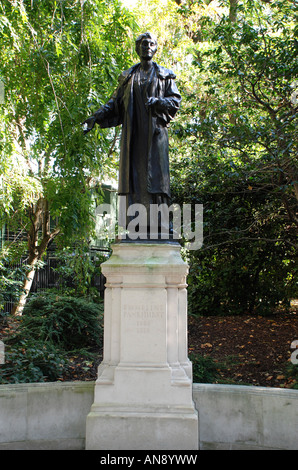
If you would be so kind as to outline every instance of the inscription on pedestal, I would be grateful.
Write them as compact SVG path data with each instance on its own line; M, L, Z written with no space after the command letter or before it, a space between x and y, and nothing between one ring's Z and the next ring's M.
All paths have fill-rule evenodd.
M124 304L123 308L124 312L124 318L131 320L131 325L135 325L135 332L139 334L146 334L150 332L155 323L155 319L162 319L164 313L164 309L161 305L155 304L140 304L136 305L132 304Z
M122 315L122 330L123 336L122 361L147 362L164 362L166 359L166 312L165 293L161 290L147 290L143 291L141 297L139 289L123 292Z

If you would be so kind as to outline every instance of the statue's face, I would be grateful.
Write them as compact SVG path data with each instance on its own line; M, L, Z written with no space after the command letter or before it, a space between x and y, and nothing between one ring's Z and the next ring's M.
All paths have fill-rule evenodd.
M139 55L141 59L150 60L154 55L157 49L157 44L155 40L149 37L150 38L145 37L141 42L139 49Z

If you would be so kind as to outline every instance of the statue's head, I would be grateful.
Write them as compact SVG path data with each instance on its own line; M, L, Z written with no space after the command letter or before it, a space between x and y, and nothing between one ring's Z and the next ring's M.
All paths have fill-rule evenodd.
M139 57L142 58L146 59L151 59L155 53L157 49L157 38L152 34L148 32L141 34L136 40L136 51Z

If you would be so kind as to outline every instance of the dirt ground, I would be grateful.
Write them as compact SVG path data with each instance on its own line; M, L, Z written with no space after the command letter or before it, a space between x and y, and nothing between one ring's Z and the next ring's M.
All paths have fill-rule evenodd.
M245 315L220 317L214 316L195 318L190 316L188 324L188 339L189 353L212 358L218 366L218 376L214 383L228 383L232 384L292 388L296 380L287 374L287 369L291 362L291 356L295 350L291 346L292 342L298 339L298 312L292 310L291 312L277 314L267 317ZM63 380L96 380L98 363L103 359L101 354L96 361L87 365L79 357L75 357L68 373L64 376Z
M293 387L294 379L287 376L287 367L291 362L291 356L295 350L291 346L292 342L298 339L298 312L294 311L288 313L281 313L266 317L244 315L240 316L189 318L189 351L213 358L219 365L218 371L219 375L217 382L223 383L246 384L269 387Z

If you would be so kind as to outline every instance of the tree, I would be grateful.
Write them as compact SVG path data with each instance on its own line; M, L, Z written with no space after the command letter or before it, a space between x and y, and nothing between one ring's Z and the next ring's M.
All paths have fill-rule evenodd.
M3 169L1 209L1 221L8 223L14 217L19 224L21 219L28 241L27 278L24 284L24 293L14 310L17 315L21 313L31 285L37 263L41 260L48 246L59 234L64 243L70 243L75 239L87 239L93 228L90 190L94 180L101 180L115 169L118 163L113 148L116 135L98 130L93 139L83 137L81 122L112 94L120 70L127 67L131 60L130 32L134 27L133 19L117 0L109 1L104 0L52 2L37 3L25 0L3 2L0 7L0 18L2 58L0 69L0 74L5 86L5 105L1 108L2 132L0 139L1 165Z
M175 153L174 166L173 193L177 202L198 202L204 204L204 246L200 252L190 253L190 299L195 313L208 311L238 313L257 309L265 311L297 294L295 280L295 263L297 224L297 104L294 91L297 75L296 39L297 31L294 20L294 5L286 0L267 5L262 2L243 1L237 5L236 16L227 8L226 13L222 10L215 21L205 18L199 41L194 42L197 51L193 55L197 85L186 96L186 103L177 126L173 149ZM222 2L222 6L230 7L229 2Z

